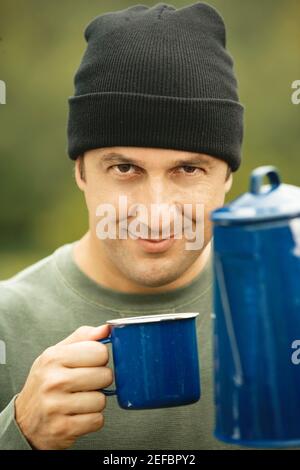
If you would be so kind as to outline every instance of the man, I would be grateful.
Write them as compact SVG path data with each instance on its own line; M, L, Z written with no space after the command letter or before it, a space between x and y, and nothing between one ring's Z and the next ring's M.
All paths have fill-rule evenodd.
M89 230L80 240L60 247L51 255L0 284L0 313L1 339L6 345L6 363L1 365L0 390L0 449L222 449L237 448L217 441L212 435L214 414L212 379L211 288L212 280L210 211L221 206L232 184L232 174L240 165L243 128L243 107L239 103L232 59L226 49L224 21L208 4L197 3L177 10L172 5L160 4L151 7L136 5L124 10L98 16L88 26L85 33L88 46L75 77L75 96L71 98L68 131L69 155L75 162L75 179L85 197L89 219ZM202 395L200 401L191 405L161 409L128 411L119 408L115 397L106 398L100 390L113 382L112 361L106 346L96 341L109 335L107 320L121 317L189 311L198 312L197 325L201 370ZM188 221L199 231L196 204L203 206L203 238L200 248L186 249L187 236L182 230L175 238L175 214L169 219L169 237L163 233L165 217L156 225L136 213L146 231L146 236L131 237L128 224L127 237L101 237L99 230L99 205L105 204L116 209L115 228L119 228L123 220L119 206L121 196L130 204L142 206L151 212L152 203L160 209L173 205L181 215L185 205L193 205ZM135 218L130 209L125 218L129 224ZM158 237L152 237L153 228Z

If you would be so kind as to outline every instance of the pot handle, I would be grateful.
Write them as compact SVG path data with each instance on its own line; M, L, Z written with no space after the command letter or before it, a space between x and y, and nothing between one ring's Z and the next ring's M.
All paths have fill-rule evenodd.
M261 193L261 187L265 176L269 176L268 177L270 181L271 187L270 191L276 189L281 183L280 177L277 168L273 166L261 166L252 171L250 179L250 192L257 195Z

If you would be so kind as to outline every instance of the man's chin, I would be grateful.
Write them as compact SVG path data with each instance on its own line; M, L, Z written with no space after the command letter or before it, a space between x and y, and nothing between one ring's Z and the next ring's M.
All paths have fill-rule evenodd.
M169 284L177 279L167 279L163 278L165 279L133 279L131 280L135 281L140 287L149 288L168 287Z
M173 266L172 269L165 267L157 267L157 269L152 265L147 271L144 266L143 272L135 272L132 269L126 276L136 283L143 287L162 287L167 286L171 283L179 279L182 275L182 269L178 268L177 271Z

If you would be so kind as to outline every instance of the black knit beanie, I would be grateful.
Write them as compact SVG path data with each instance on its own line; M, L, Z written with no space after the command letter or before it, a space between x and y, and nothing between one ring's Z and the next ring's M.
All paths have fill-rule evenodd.
M226 33L223 19L215 9L204 3L197 3L178 9L171 5L160 3L152 7L138 4L123 10L103 14L92 20L84 32L88 44L75 78L75 96L69 98L68 152L71 159L75 159L89 149L118 146L130 146L164 148L208 154L226 161L234 172L240 166L243 131L243 107L239 102L232 58L226 49Z

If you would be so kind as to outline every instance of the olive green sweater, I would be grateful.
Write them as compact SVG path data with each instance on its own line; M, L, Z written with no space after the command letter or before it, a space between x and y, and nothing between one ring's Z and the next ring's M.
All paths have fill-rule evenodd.
M100 431L86 435L78 439L71 449L104 449L108 450L125 449L165 450L194 449L237 449L237 446L231 446L220 442L213 437L214 414L212 382L212 364L211 297L212 272L211 259L202 272L189 284L175 290L157 294L139 294L125 293L100 286L84 274L73 261L71 243L59 248L52 254L7 280L0 282L0 449L32 449L16 424L14 413L14 399L22 388L31 366L36 357L49 346L55 344L67 336L81 325L97 326L105 323L107 319L151 314L181 312L200 312L197 318L202 394L200 401L194 404L171 408L148 410L124 410L119 407L115 396L108 397L107 406L104 411L105 425ZM110 367L112 362L110 353Z

